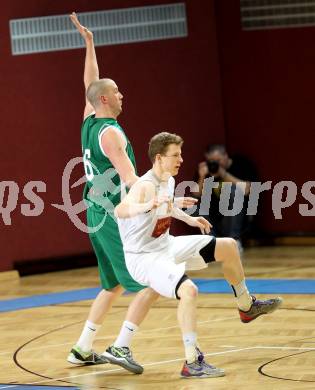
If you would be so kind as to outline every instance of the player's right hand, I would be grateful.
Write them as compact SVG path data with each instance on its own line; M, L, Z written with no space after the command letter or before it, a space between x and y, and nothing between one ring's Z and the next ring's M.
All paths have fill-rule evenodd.
M75 26L85 41L88 41L93 39L93 33L85 27L81 25L75 12L73 12L70 16L70 18L72 22Z
M170 201L170 197L167 195L157 195L159 196L155 196L150 202L151 202L151 210L157 208L163 204L164 203L168 203Z

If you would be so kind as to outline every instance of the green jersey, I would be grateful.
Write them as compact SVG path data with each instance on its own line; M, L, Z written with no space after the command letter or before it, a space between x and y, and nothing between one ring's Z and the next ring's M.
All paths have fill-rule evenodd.
M112 213L115 206L119 204L121 200L121 193L123 189L123 185L117 172L109 159L105 154L101 146L101 138L104 133L109 127L113 127L123 134L126 144L125 150L131 162L136 169L134 152L130 143L123 130L116 120L111 118L95 118L95 114L89 116L84 120L81 131L81 136L84 167L87 180L84 191L84 199L89 205L92 210L104 213L107 212Z

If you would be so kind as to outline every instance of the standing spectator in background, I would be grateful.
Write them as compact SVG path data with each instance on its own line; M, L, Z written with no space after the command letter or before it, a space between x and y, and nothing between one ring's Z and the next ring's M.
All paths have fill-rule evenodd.
M257 176L256 171L252 163L245 158L240 156L234 156L232 159L228 154L224 145L220 144L214 144L209 146L205 154L206 160L200 163L198 167L198 175L197 180L198 186L193 194L199 198L202 197L205 179L212 176L216 182L220 182L218 188L214 188L212 192L209 214L209 216L205 216L213 224L213 234L219 237L231 237L235 239L242 251L242 245L241 240L242 236L249 228L250 220L246 213L247 209L248 197L250 190L251 182L257 180ZM238 192L244 199L244 203L241 212L234 216L226 216L220 213L219 206L220 196L223 182L227 182L232 184L229 202L229 209L231 209ZM242 186L236 186L239 182Z

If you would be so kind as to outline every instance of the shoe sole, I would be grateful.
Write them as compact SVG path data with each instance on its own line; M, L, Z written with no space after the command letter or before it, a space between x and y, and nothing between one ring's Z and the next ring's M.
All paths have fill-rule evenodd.
M132 366L126 362L127 361L123 358L117 358L110 354L110 353L105 352L101 355L104 356L109 362L109 363L120 366L125 369L135 374L142 374L144 369L139 367Z
M197 375L186 376L184 375L179 375L184 379L197 379L210 378L214 378L221 377L225 376L225 372L221 372L223 373L211 374L204 374L199 376Z
M264 315L272 313L278 309L282 304L283 303L283 299L280 297L278 298L277 299L277 305L276 305L269 311L265 313L260 313L255 316L250 318L251 319L245 320L241 318L241 322L244 323L248 323L254 320L262 315Z
M95 362L89 361L91 362L85 362L78 359L72 354L71 354L67 357L67 361L72 364L83 366L90 365L96 365L109 363L108 361L100 362Z
M72 364L79 365L85 365L89 363L83 362L82 361L77 359L73 354L72 354L68 356L67 361Z

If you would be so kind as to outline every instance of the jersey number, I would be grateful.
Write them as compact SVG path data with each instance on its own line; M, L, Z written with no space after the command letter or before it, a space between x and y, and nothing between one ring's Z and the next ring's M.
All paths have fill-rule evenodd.
M85 174L88 181L92 181L94 177L94 175L91 162L89 160L90 156L91 158L91 153L90 149L85 149L84 152L83 158L84 168Z

